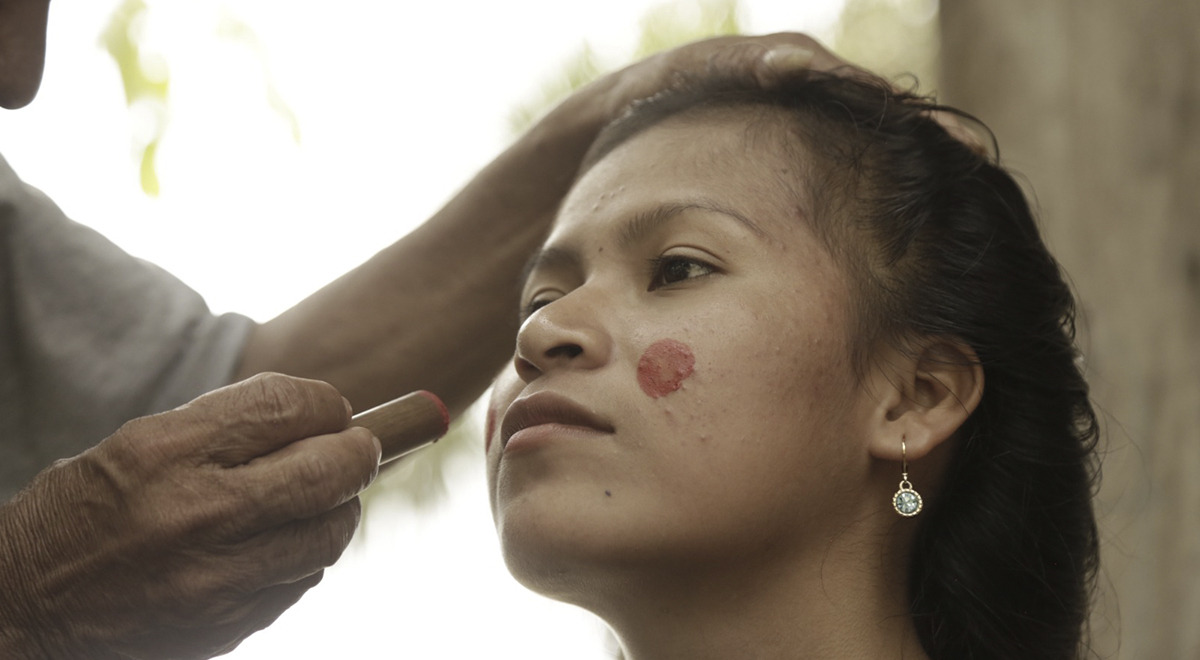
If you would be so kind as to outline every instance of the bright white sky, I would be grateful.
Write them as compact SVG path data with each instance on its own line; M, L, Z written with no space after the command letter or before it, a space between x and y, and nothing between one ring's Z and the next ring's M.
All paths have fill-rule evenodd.
M658 3L652 0L455 2L200 0L184 3L151 0L146 39L170 67L170 123L159 154L160 198L151 200L140 193L132 135L140 128L125 106L118 72L98 41L116 0L57 0L52 3L46 76L39 99L22 111L0 113L0 151L22 178L46 192L72 217L101 231L133 254L160 264L202 293L216 312L236 311L267 320L401 236L428 216L508 143L508 111L529 98L586 39L604 55L618 56L631 50L640 17ZM372 510L367 541L353 545L320 585L269 629L250 638L229 657L239 659L356 657L576 659L608 658L601 624L584 612L531 595L509 577L500 559L487 505L480 452L452 466L449 498L421 514L383 507ZM828 37L843 0L742 0L744 24L753 32L797 30ZM217 35L221 17L232 16L254 28L264 55ZM300 122L300 144L267 102L262 65Z

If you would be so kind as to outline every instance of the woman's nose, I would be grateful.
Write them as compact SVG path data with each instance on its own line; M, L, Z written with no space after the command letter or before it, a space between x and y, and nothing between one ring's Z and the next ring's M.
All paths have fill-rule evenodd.
M611 338L603 322L604 314L596 296L581 295L581 290L577 290L541 308L526 320L518 333L514 363L517 373L525 382L529 382L543 374L556 369L592 369L605 364L610 357Z

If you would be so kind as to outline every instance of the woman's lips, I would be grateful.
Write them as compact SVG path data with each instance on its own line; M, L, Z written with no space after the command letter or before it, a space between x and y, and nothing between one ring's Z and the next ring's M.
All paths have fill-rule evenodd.
M501 423L501 451L505 450L511 438L516 434L527 429L552 425L560 427L566 432L575 431L606 433L612 433L614 428L609 422L599 415L566 397L548 392L540 392L515 400L508 408Z

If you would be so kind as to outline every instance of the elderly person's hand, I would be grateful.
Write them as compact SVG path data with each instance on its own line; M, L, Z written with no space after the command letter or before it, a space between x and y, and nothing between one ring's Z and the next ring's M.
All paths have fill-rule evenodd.
M351 538L360 516L357 494L376 477L379 443L365 428L349 428L349 403L328 383L265 374L201 397L179 409L129 422L97 446L76 457L53 464L0 511L0 657L207 657L230 650L249 634L267 625L321 579L323 568L335 562Z

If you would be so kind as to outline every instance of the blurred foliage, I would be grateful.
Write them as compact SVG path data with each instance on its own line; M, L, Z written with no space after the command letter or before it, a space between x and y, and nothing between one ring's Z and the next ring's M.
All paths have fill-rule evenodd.
M939 75L940 37L937 20L938 0L846 0L831 46L837 54L853 63L896 81L900 87L910 87L919 81L921 90L925 92L936 90ZM903 80L905 76L916 77L909 83Z
M141 43L147 7L143 0L124 0L114 12L101 36L101 43L117 64L121 77L127 105L132 109L139 105L151 111L151 116L148 134L137 146L140 150L140 183L146 195L157 196L159 189L155 160L158 145L166 128L166 110L169 87L168 75L161 59L142 52Z
M166 58L160 53L148 53L144 45L150 9L144 0L123 0L114 11L99 40L118 67L127 103L133 116L135 149L139 152L141 189L149 196L157 196L160 190L156 161L157 151L166 130L169 114L169 74ZM275 86L267 64L265 49L253 29L224 8L216 27L216 37L245 47L254 55L261 67L267 104L289 127L294 142L300 143L300 125L297 117Z
M736 34L740 32L739 9L738 0L703 0L699 2L673 2L659 5L649 10L641 20L639 41L630 63L661 51L712 36Z
M543 83L537 98L521 105L511 111L508 120L510 130L514 136L522 134L544 113L553 107L573 91L584 86L601 75L604 69L599 63L592 47L586 42L561 66L561 73L552 80Z
M551 80L544 82L536 97L513 110L510 114L508 123L513 134L518 136L531 126L534 121L571 93L599 77L607 70L633 62L655 53L707 37L739 33L740 28L738 0L674 0L654 7L645 14L639 24L639 36L634 50L623 56L611 67L600 62L593 48L586 42L563 65L559 74Z
M232 14L226 9L222 14L217 27L218 36L245 47L255 54L261 66L266 99L270 108L283 120L288 124L294 143L299 144L301 140L300 124L296 115L275 86L268 64L268 60L265 49L254 30L246 23Z

